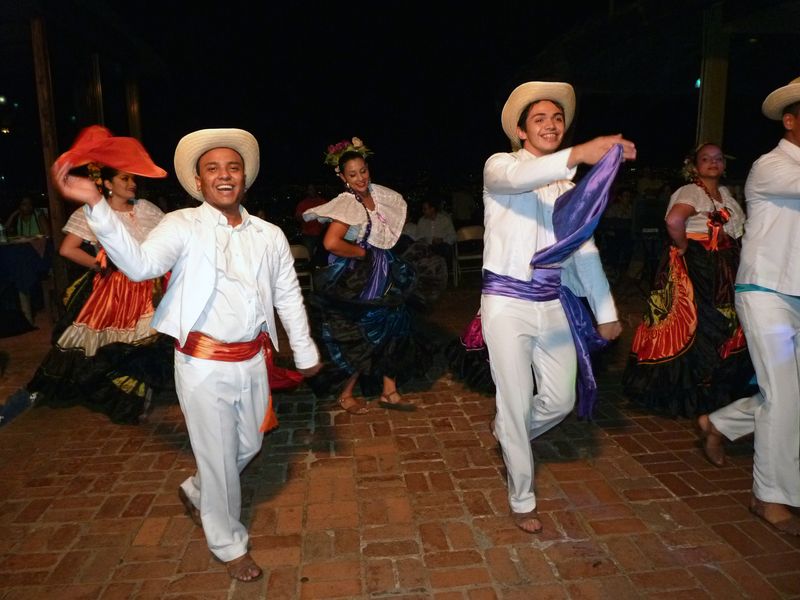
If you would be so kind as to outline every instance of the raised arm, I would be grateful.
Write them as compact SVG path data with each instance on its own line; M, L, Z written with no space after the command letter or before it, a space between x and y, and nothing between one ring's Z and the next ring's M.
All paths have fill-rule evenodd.
M575 146L571 148L569 158L567 163L568 167L573 168L580 164L595 165L616 143L623 146L623 160L634 160L636 157L636 149L634 143L623 138L621 134L598 137L584 143Z

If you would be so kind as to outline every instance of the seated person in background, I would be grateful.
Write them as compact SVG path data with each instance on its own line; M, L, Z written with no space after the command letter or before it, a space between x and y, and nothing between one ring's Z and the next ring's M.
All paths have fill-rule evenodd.
M50 230L49 223L45 214L40 210L35 208L31 197L27 195L23 196L17 209L13 211L4 224L7 234L11 236L32 237L39 235L50 236Z
M452 255L452 249L456 239L456 234L453 223L449 215L441 211L441 202L437 199L425 199L422 203L422 216L418 221L415 228L415 239L429 244L434 252L442 256L449 261Z
M319 193L315 185L309 183L306 188L304 197L296 204L294 216L299 224L302 239L302 243L307 249L313 261L320 248L325 226L317 220L305 221L302 216L305 211L322 205L326 203L327 199Z

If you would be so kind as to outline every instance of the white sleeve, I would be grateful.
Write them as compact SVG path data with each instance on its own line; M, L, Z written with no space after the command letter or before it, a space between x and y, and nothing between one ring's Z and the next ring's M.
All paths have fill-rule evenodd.
M585 242L563 263L562 276L562 284L567 286L578 296L586 297L598 324L610 323L619 319L613 296L601 262L600 255L592 237Z
M491 193L509 195L534 190L558 180L572 179L576 172L576 168L568 168L567 163L572 148L568 148L549 155L526 160L521 160L516 154L508 153L499 153L490 157L485 164L483 175L485 188Z
M166 216L150 233L146 240L141 244L132 237L104 199L92 207L87 206L83 208L89 225L116 266L133 281L142 281L161 276L170 270L177 261L182 251L189 232L186 228L179 227L174 212Z

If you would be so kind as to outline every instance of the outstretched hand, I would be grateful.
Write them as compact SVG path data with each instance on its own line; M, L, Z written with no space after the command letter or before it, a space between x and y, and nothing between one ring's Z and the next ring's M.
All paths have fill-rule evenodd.
M66 163L60 164L57 162L51 167L51 177L54 185L59 194L66 199L86 204L93 206L103 198L98 189L94 182L88 178L72 175L68 172L73 168L73 165Z
M624 160L634 160L637 154L635 144L631 141L624 139L620 133L615 135L598 137L582 144L577 145L572 148L568 162L570 168L582 163L590 165L596 164L614 145L619 144L622 146Z

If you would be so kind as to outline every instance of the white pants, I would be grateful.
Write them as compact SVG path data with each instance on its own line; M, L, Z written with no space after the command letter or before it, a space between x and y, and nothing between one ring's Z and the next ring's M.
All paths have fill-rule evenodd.
M533 488L534 460L530 441L558 424L569 414L575 404L577 364L576 352L566 316L559 300L535 302L494 295L483 295L481 301L481 316L484 339L489 352L491 370L496 389L497 415L495 421L495 435L500 442L508 474L509 502L513 512L527 512L537 507ZM534 376L537 392L534 397Z
M175 351L175 374L176 390L185 419L197 467L197 473L183 482L181 486L193 504L200 509L204 533L211 552L222 561L229 561L244 555L248 550L249 535L240 521L241 505L240 473L261 448L263 435L259 430L267 409L268 383L263 352L248 360L240 362L223 362L196 358Z
M747 340L760 391L753 396L740 399L712 413L709 417L714 426L728 439L734 440L754 432L754 446L753 493L759 500L800 507L800 355L798 346L800 327L800 299L771 292L749 291L736 293L735 306Z

